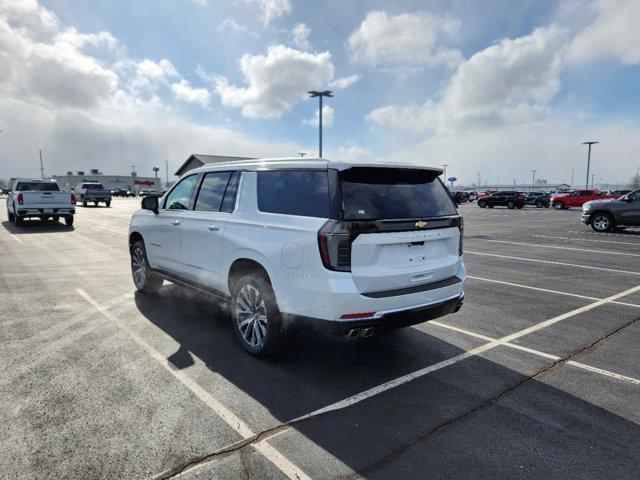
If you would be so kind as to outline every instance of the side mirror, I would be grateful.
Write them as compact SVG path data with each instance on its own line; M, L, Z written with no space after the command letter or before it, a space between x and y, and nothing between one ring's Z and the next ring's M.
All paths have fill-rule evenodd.
M151 195L149 196L143 197L141 204L142 208L142 209L149 210L153 211L156 214L158 214L159 207L158 200L158 196Z

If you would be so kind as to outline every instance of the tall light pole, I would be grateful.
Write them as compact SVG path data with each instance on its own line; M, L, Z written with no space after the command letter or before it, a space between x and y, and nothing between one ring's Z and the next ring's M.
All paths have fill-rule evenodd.
M532 170L532 191L535 191L535 175L537 171L538 170L534 170L536 169Z
M307 92L312 98L317 97L319 98L319 157L322 158L322 143L323 139L322 134L323 97L333 97L332 91L326 90L321 92L319 91L309 91Z
M597 144L600 142L594 141L588 141L581 144L586 145L584 144L588 145L588 158L586 176L586 189L589 189L589 178L590 164L590 160L591 148L593 144Z
M447 179L447 167L450 165L448 164L442 164L442 165L444 169L444 178L446 182Z
M166 183L165 188L169 189L168 188L169 186L169 182L168 165L168 160L165 160L165 167Z

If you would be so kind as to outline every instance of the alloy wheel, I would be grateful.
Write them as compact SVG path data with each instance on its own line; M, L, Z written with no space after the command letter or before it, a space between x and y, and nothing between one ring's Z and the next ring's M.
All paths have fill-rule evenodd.
M259 290L253 286L247 284L242 287L238 293L236 298L235 313L237 325L244 341L253 348L259 347L263 342L265 338L267 325L267 314L265 302L261 295Z
M145 281L146 275L146 265L144 253L141 247L137 246L134 249L131 259L132 263L132 273L135 285L140 290L143 286Z
M609 218L603 215L598 215L600 216L596 216L593 220L593 224L596 229L600 231L605 231L609 228L610 224Z

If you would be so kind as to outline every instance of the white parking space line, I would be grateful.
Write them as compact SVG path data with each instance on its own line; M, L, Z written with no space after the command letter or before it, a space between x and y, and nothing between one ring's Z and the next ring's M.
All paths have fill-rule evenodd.
M573 231L571 230L567 233L574 233L588 235L592 235L609 237L613 236L624 237L628 239L631 238L640 238L638 235L640 232L639 230L629 230L629 233L623 233L605 232L583 231ZM630 232L635 232L635 236L633 233Z
M542 235L534 234L533 237L553 239L578 241L589 242L605 243L625 245L636 246L640 246L640 242L623 242L612 240L602 240L590 239L575 237L552 236L546 235Z
M190 391L244 439L252 438L257 436L248 425L223 405L184 372L173 368L164 355L156 350L134 331L122 322L114 315L83 290L79 288L75 291L130 338L153 359ZM259 442L254 446L261 453L288 477L293 480L310 480L310 477L270 445L265 442Z
M533 290L542 292L574 297L593 301L600 300L602 298L588 296L555 290L537 287L521 284L486 278L468 275L467 279L475 280L493 283ZM640 308L640 305L632 303L613 301L612 304L627 306L631 307Z
M599 250L594 250L581 248L567 247L554 245L540 244L536 243L518 242L513 241L501 240L486 239L485 241L495 243L518 245L539 248L546 248L557 249L590 253L627 256L640 257L640 254L631 253L623 252L618 252Z
M640 272L623 270L577 264L537 259L489 253L465 250L465 254L487 256L512 260L526 261L531 262L564 266L602 271L614 272L635 275L640 275Z
M559 322L571 317L581 314L617 300L633 293L640 291L640 285L622 292L536 324L527 328L493 341L457 355L449 359L437 363L379 385L327 406L292 420L294 422L309 418L332 411L342 409L404 384L428 374L458 363L468 358L479 355L487 351Z
M632 383L640 386L640 379L635 378L619 374L609 371L571 360L566 362L569 365L603 375ZM435 321L430 321L429 324L467 335L472 337L490 341L496 341L497 339L487 336L456 327L448 325ZM503 344L503 346L527 352L529 353L556 361L561 359L561 357L536 350L516 344L507 342Z

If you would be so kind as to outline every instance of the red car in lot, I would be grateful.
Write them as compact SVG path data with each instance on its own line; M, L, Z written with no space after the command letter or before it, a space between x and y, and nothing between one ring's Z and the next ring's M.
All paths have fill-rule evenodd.
M587 202L595 200L601 200L615 198L619 197L615 195L602 195L597 190L591 189L586 189L584 190L577 190L564 194L553 195L550 200L551 205L557 210L566 209L572 207L581 207Z

